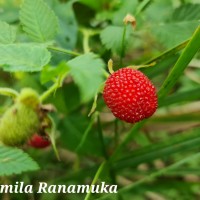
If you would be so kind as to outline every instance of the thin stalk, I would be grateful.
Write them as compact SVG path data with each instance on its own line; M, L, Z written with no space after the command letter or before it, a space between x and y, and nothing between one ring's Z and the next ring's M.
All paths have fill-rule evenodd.
M52 93L56 93L55 92L58 87L60 87L58 82L55 82L51 87L40 96L40 102L42 102L48 98Z
M119 134L118 127L119 129L118 123L119 121L116 117L114 124L114 136L115 148L118 146L119 142Z
M92 117L90 122L87 128L83 134L83 135L80 142L75 151L78 152L80 151L85 142L92 127L96 119L98 114L96 112L93 117Z
M80 53L65 49L52 46L49 46L48 49L51 50L63 53L75 56L80 56L81 54Z
M91 191L92 185L96 184L96 182L97 182L99 177L104 169L105 165L106 165L106 161L104 161L100 166L95 175L90 187L89 194L88 192L84 199L85 200L89 200L91 195Z
M124 26L122 38L121 47L120 63L121 68L123 65L123 59L125 51L125 41L127 28L127 24L124 25Z
M97 123L98 133L102 148L102 152L104 156L104 157L107 161L109 157L107 151L106 152L106 147L103 136L102 128L99 114L97 118Z
M46 91L40 96L40 102L42 102L48 98L51 94L56 92L56 90L60 87L62 87L64 81L69 72L68 70L66 73L58 77L53 85Z
M90 52L89 41L90 36L90 32L84 29L82 32L83 34L83 49L84 53L89 53Z
M104 156L105 160L109 161L107 160L109 160L109 156L106 150L106 144L105 146L103 135L101 123L99 115L98 116L97 120L98 132L102 147L102 152ZM107 163L109 164L109 170L110 176L112 180L112 183L115 184L116 184L116 175L114 169L112 167L111 163Z
M9 96L15 98L20 94L18 92L12 89L8 88L0 88L0 95Z
M121 151L125 145L129 142L135 133L139 131L138 130L142 127L145 122L145 120L143 121L138 123L133 126L133 127L125 137L118 147L116 149L110 158L110 162L114 162L113 161L118 155L120 151L121 153Z

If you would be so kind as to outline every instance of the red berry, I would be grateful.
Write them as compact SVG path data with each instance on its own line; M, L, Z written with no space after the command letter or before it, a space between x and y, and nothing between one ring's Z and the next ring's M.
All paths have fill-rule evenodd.
M43 148L48 147L51 143L48 137L46 136L41 136L37 134L34 134L28 142L29 145L35 148Z
M110 75L105 84L103 95L104 100L107 105L110 109L114 116L129 123L134 123L140 121L153 115L157 108L157 100L156 89L149 79L141 72L137 70L130 68L122 68Z

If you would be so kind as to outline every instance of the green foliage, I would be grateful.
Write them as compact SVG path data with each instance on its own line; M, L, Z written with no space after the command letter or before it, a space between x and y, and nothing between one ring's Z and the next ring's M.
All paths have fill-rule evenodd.
M25 0L23 4L22 5L20 15L20 20L23 26L23 30L35 41L40 42L46 42L52 40L55 36L57 32L58 27L58 23L57 18L51 9L41 0L34 0L36 1L29 0Z
M78 86L79 86L81 94L82 100L84 102L91 100L98 91L99 88L103 81L103 72L104 64L102 60L96 55L92 53L89 53L84 55L75 58L69 61L68 62L69 67L70 69L70 73Z
M119 54L121 53L123 47L122 44L122 39L124 32L124 27L116 26L107 26L101 33L100 35L102 43L108 49L110 49ZM128 41L127 42L129 35L130 37L130 32L127 31L125 37L125 45L126 45Z
M200 5L198 4L189 4L183 5L179 7L172 11L173 7L166 1L160 2L158 1L157 3L149 7L147 14L147 19L150 18L150 22L151 22L150 26L152 31L161 43L168 47L171 47L189 38L199 24L200 14L199 16L200 10ZM154 23L152 22L156 22L156 24Z
M16 38L16 33L15 29L8 24L4 22L0 21L0 43L3 44L9 44L14 42Z
M10 136L11 132L18 141L21 135L31 135L37 132L42 135L50 134L54 144L45 149L32 149L28 146L26 136L24 145L13 148L0 145L0 176L11 176L2 178L1 184L8 183L14 185L16 181L22 181L29 184L40 182L46 182L50 184L61 185L99 183L103 181L110 185L115 184L120 186L118 194L66 194L41 194L34 197L40 200L49 198L53 200L66 198L91 200L96 199L124 199L128 200L161 199L200 199L199 171L200 111L199 101L200 93L200 54L199 50L200 32L199 24L200 14L200 5L198 1L192 0L178 1L160 0L103 0L99 1L87 0L15 0L0 0L0 133L1 143L5 135L8 144L13 145ZM109 59L113 59L114 71L122 67L134 65L148 65L139 69L151 79L157 89L159 98L159 106L154 116L139 123L133 124L128 124L116 119L105 105L101 93L105 80L109 75L108 70L105 66ZM30 113L24 106L34 103L35 95L28 98L20 97L18 91L28 87L33 88L40 96L36 98L36 110ZM25 194L0 194L0 198L18 199L22 200L33 197ZM133 15L136 19L136 28L132 28L131 24L124 25L123 19L128 13ZM30 158L28 154L40 163L41 169L36 172L28 172L39 169L38 165ZM92 105L97 105L92 117L88 117ZM56 157L52 152L56 149ZM24 149L27 153L23 152L20 148Z
M38 71L42 70L43 66L47 64L50 60L51 56L49 52L44 47L40 46L36 46L32 44L15 44L3 45L4 44L0 45L0 55L1 55L0 59L0 63L5 71L27 71L31 72Z
M0 176L7 176L15 174L20 174L23 172L38 170L39 168L38 164L29 157L28 154L27 154L21 150L16 148L7 147L7 146L0 145Z

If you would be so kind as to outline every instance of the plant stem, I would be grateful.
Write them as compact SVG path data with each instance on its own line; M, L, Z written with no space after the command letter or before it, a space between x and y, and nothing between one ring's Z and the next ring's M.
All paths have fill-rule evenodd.
M107 160L109 160L109 156L106 150L106 144L105 146L103 135L101 123L99 115L98 116L97 120L98 132L99 136L102 147L102 152L104 156L105 160L109 161ZM114 169L112 167L111 163L108 162L109 166L109 170L110 176L112 180L112 183L115 184L116 182L116 177Z
M97 182L100 175L104 169L105 165L106 165L106 161L102 162L102 163L98 169L91 184L92 185L93 185ZM84 199L85 200L89 200L89 199L91 195L91 190L92 186L90 186L89 194L88 192L86 196Z
M69 54L75 56L80 56L81 54L80 53L65 49L52 46L49 46L48 49L50 50L57 51L62 53Z
M80 142L77 147L75 151L78 152L79 152L84 144L91 129L98 115L98 113L95 113L91 119L89 124L87 128L83 134L83 135Z
M89 43L90 33L85 29L82 31L83 35L83 49L84 53L89 53L90 51Z
M123 65L123 59L125 51L125 41L127 28L127 24L124 24L123 34L122 37L121 48L120 63L121 68Z
M102 152L104 156L104 157L107 161L109 157L107 151L106 152L106 147L104 141L102 129L100 118L99 114L97 118L97 123L98 133L102 148Z
M114 162L113 161L117 156L122 149L130 140L133 136L133 134L135 134L143 125L146 121L145 120L143 121L138 123L133 126L133 127L125 137L118 147L116 149L110 158L110 162Z
M114 135L115 149L118 145L119 141L119 137L118 126L118 122L119 122L117 118L116 117L114 124Z
M8 88L0 88L0 95L10 96L14 98L15 98L20 94L18 92L12 89Z
M55 92L58 87L60 87L59 83L57 82L55 82L51 87L40 96L40 102L42 102L46 99L53 93Z

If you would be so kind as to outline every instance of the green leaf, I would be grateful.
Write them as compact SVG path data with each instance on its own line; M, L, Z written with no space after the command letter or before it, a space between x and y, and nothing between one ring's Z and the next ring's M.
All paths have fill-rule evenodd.
M86 102L92 99L95 95L98 90L98 89L103 82L104 81L103 76L103 70L104 64L102 60L96 55L92 53L88 53L77 57L73 59L68 62L68 66L70 67L70 72L75 81L79 88L81 93L82 101Z
M198 100L200 99L200 87L193 89L187 91L176 93L170 96L168 96L159 103L159 107L167 106L175 103L186 102Z
M172 19L175 21L180 21L185 20L183 21L189 20L187 21L199 20L200 18L200 4L185 4L175 9L175 11L173 13Z
M0 43L5 44L13 43L15 41L16 37L16 33L15 29L5 22L1 21L0 22Z
M100 1L86 0L80 0L81 3L86 5L91 8L95 10L99 10L102 9L103 5L104 3L105 5L105 0Z
M52 81L59 76L60 76L64 75L68 70L69 72L69 69L65 62L61 62L58 66L54 67L48 65L47 67L46 65L42 71L40 79L42 84L46 83L47 82Z
M6 176L14 174L20 174L23 172L29 171L38 170L39 168L38 164L30 158L28 154L27 154L21 150L16 148L7 147L7 146L0 145L0 176Z
M100 142L96 129L91 127L93 122L93 120L92 119L82 115L75 113L77 114L71 114L67 116L62 120L58 126L58 129L64 134L61 134L61 140L63 144L68 149L73 150L71 151L76 151L78 146L81 147L80 151L78 152L82 155L86 154L89 155L102 155ZM86 140L83 139L86 135L88 136ZM95 149L95 152L90 150Z
M78 26L74 12L73 7L73 1L69 1L68 3L56 4L55 9L54 7L55 12L59 19L60 29L58 34L56 38L56 41L58 44L60 46L67 49L74 49L77 41L78 31Z
M172 8L170 8L168 2L162 3L163 5L166 4L168 5L168 9L163 10L161 14L162 8L158 2L153 3L147 10L147 19L153 20L150 24L152 32L153 32L159 41L167 47L171 47L189 38L199 24L200 14L200 5L198 4L189 4L183 5L172 11ZM159 14L159 18L157 17Z
M49 52L48 52L46 48L39 46L34 46L31 44L10 44L8 45L0 45L0 65L4 65L6 66L2 66L5 71L25 71L29 72L38 71L42 70L43 66L47 64L50 60L51 56Z
M181 55L165 80L158 94L159 94L160 100L168 94L179 78L187 66L199 49L200 47L199 40L200 42L200 26L199 26L194 33L191 39L183 51Z
M46 3L41 0L33 0L35 1L29 0L24 0L24 2L22 5L20 13L20 19L23 26L23 30L34 40L38 42L46 42L52 40L55 36L57 32L58 26L58 22L57 18L53 12L48 6Z
M171 47L178 44L179 43L190 38L195 29L199 24L199 22L197 21L183 21L179 22L175 22L164 24L157 25L157 26L152 28L153 33L157 36L158 40L167 47Z
M103 46L104 44L106 48L109 49L113 50L114 52L121 53L122 49L122 40L123 36L124 28L123 26L108 26L101 32L100 36ZM130 32L127 28L125 39L125 45L127 42L127 40L129 36Z
M156 144L155 143L137 150L136 150L128 155L121 159L120 159L114 163L114 168L119 169L127 167L135 167L140 164L142 163L146 163L151 162L156 159L159 158L166 158L177 153L183 152L187 152L190 150L197 149L199 146L200 139L199 134L199 129L196 129L183 136L182 134L177 135L172 137L166 141L160 142Z

